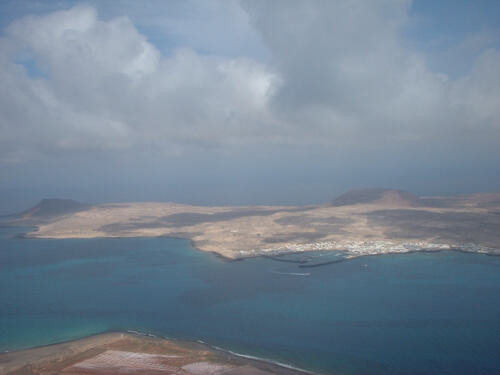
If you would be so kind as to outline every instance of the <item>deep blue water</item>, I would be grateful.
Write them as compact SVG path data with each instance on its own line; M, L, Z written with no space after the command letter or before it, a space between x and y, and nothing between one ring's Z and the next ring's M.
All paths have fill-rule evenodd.
M366 257L316 268L300 269L294 264L260 258L228 263L212 255L194 250L185 240L158 238L67 240L32 240L13 238L21 229L0 228L0 351L24 348L72 339L108 330L138 330L169 337L194 340L199 339L237 352L255 355L326 373L373 374L500 374L500 257L450 252ZM287 275L286 272L311 272L310 276Z

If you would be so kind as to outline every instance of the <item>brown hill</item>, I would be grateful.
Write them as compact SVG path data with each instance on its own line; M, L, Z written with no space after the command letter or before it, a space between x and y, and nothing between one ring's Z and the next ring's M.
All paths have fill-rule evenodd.
M40 203L33 207L21 213L17 216L21 219L38 218L48 218L72 213L88 209L90 205L81 203L70 199L43 199Z
M339 196L332 202L332 206L342 206L362 204L374 204L398 206L419 206L419 198L415 195L411 193L399 190L391 189L374 188L372 189L362 189L352 190Z

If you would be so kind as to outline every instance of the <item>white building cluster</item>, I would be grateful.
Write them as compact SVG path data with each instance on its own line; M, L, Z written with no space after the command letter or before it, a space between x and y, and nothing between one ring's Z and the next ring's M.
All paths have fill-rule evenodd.
M382 240L364 241L348 240L350 241L323 241L303 244L291 243L280 246L249 250L241 250L237 253L242 257L265 255L278 255L290 253L313 251L345 251L346 257L350 258L368 255L373 255L395 253L404 253L416 251L437 251L455 249L471 252L490 253L498 253L499 250L483 246L470 243L469 244L453 245L442 243L433 243L425 241L386 241Z

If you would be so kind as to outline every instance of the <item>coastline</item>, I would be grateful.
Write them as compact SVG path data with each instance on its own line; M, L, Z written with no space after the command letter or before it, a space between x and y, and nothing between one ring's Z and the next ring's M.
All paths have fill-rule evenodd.
M62 372L77 373L74 366L108 352L117 352L148 356L154 355L172 358L170 368L177 366L180 373L186 374L190 373L182 370L182 366L193 364L199 365L203 363L207 368L211 366L226 366L232 375L249 373L262 374L299 375L316 373L295 367L287 364L236 352L209 344L201 340L193 341L181 340L173 338L161 338L154 335L135 331L109 332L96 334L73 340L50 344L37 347L0 353L0 374L50 374ZM136 374L147 373L147 360L145 360L144 369L135 368L135 372L128 370L130 374ZM211 375L208 370L206 374ZM205 374L201 372L196 375Z
M212 250L207 250L197 246L196 241L187 237L163 235L157 235L145 236L133 235L129 236L125 235L78 237L37 236L31 234L37 232L38 228L36 225L31 227L31 231L18 234L14 237L22 239L51 239L55 240L74 239L102 239L125 238L167 238L185 240L189 242L191 248L197 251L211 254L217 258L224 262L231 263L249 259L262 257L281 262L292 263L296 263L299 268L311 268L338 263L367 256L375 256L405 254L422 253L434 253L446 251L454 251L463 253L480 254L491 256L500 256L500 249L485 247L473 244L465 244L461 246L456 244L447 244L436 247L427 247L399 250L385 250L383 251L366 249L362 251L353 252L352 250L338 248L321 250L319 249L301 250L293 249L279 249L275 251L256 251L250 254L234 256L234 254L228 255L224 252L220 252ZM314 253L319 251L343 252L347 255L338 259L319 263L307 264L307 261L300 261L280 259L281 256L300 254ZM366 243L366 240L359 243ZM395 244L396 247L401 245ZM311 246L306 244L303 246Z
M472 251L466 250L459 248L452 248L448 249L442 249L434 250L432 249L412 250L405 252L394 252L378 253L357 255L353 256L349 256L342 258L334 260L324 262L320 263L309 264L302 262L296 261L285 261L287 262L298 263L298 268L312 268L324 266L332 264L344 262L365 257L379 256L394 255L407 255L420 253L423 254L429 254L445 252L455 252L467 254L472 254L490 256L500 256L500 253L493 253ZM276 261L277 259L271 257L267 257Z
M367 256L375 256L420 253L432 253L446 251L453 251L465 253L489 255L490 256L500 256L500 249L484 247L472 244L465 244L462 248L461 246L452 244L440 245L440 247L423 247L419 249L391 250L387 250L380 252L377 248L377 251L366 250L360 253L354 253L347 249L330 249L320 250L316 249L306 250L296 250L296 249L269 251L256 251L252 254L235 256L230 256L225 253L212 250L206 250L196 245L196 241L190 238L186 237L164 235L150 236L118 236L72 237L58 237L42 236L44 237L29 235L36 232L38 227L34 226L32 231L19 234L15 237L25 239L52 239L56 240L63 239L73 239L138 238L167 238L187 240L192 248L197 251L211 254L224 262L230 263L260 257L266 258L281 262L296 263L299 268L312 268L342 262ZM313 253L318 251L344 252L347 255L341 258L321 263L309 264L305 261L297 261L280 259L280 257L288 255ZM471 247L471 245L481 250L468 249L464 247Z

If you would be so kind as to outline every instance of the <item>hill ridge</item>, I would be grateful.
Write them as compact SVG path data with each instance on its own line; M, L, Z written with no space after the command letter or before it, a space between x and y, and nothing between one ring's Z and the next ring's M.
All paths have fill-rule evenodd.
M362 204L382 204L387 205L410 206L420 206L419 197L411 193L402 190L385 188L368 188L366 189L354 189L340 195L331 202L331 206L344 206Z
M90 205L78 202L78 201L70 199L50 198L44 198L36 205L18 214L18 216L24 219L29 218L44 218L63 215L80 211L84 210L90 207Z

